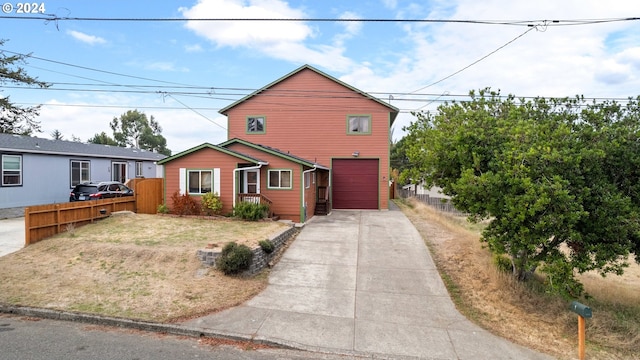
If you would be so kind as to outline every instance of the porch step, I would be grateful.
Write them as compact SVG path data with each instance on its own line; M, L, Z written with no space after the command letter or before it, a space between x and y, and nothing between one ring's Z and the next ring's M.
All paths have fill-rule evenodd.
M327 203L325 202L318 202L320 203L316 203L316 205L314 214L317 215L327 215L328 213Z

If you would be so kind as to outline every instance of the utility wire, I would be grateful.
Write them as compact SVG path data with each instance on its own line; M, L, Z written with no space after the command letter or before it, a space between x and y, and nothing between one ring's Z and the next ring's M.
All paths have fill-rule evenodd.
M640 20L640 17L592 19L548 20L468 20L446 19L405 19L371 18L367 19L357 18L128 18L120 17L116 18L92 17L80 17L58 16L54 14L46 14L36 16L30 15L24 16L6 15L0 16L0 19L23 20L36 20L48 22L73 21L93 21L116 22L180 22L193 21L216 22L350 22L405 23L451 23L466 24L499 25L530 26L531 23L546 22L550 22L550 26L561 26L586 25L627 21L635 21Z

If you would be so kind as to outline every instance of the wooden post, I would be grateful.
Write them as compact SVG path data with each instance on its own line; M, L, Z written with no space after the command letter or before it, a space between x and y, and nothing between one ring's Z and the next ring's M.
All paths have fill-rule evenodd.
M578 352L579 360L584 360L585 358L585 319L584 317L579 315L578 318Z
M30 210L28 206L24 211L25 219L24 221L25 225L25 247L29 245L30 245Z

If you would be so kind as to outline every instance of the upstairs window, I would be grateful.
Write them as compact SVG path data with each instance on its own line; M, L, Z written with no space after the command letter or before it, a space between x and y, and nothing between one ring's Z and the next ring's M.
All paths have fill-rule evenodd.
M353 115L348 117L347 126L348 127L347 132L349 134L371 134L371 117L367 115Z
M248 118L247 116L246 126L246 130L247 134L264 134L265 132L265 117L263 116L249 116Z
M2 186L22 186L22 155L2 155L2 162L1 166L2 178Z

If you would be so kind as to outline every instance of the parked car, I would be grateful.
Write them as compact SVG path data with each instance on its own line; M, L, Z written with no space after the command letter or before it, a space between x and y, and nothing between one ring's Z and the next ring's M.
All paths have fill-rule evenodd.
M76 185L70 194L69 201L82 201L127 196L133 196L133 190L119 182L113 181L106 182L93 182L83 183Z

